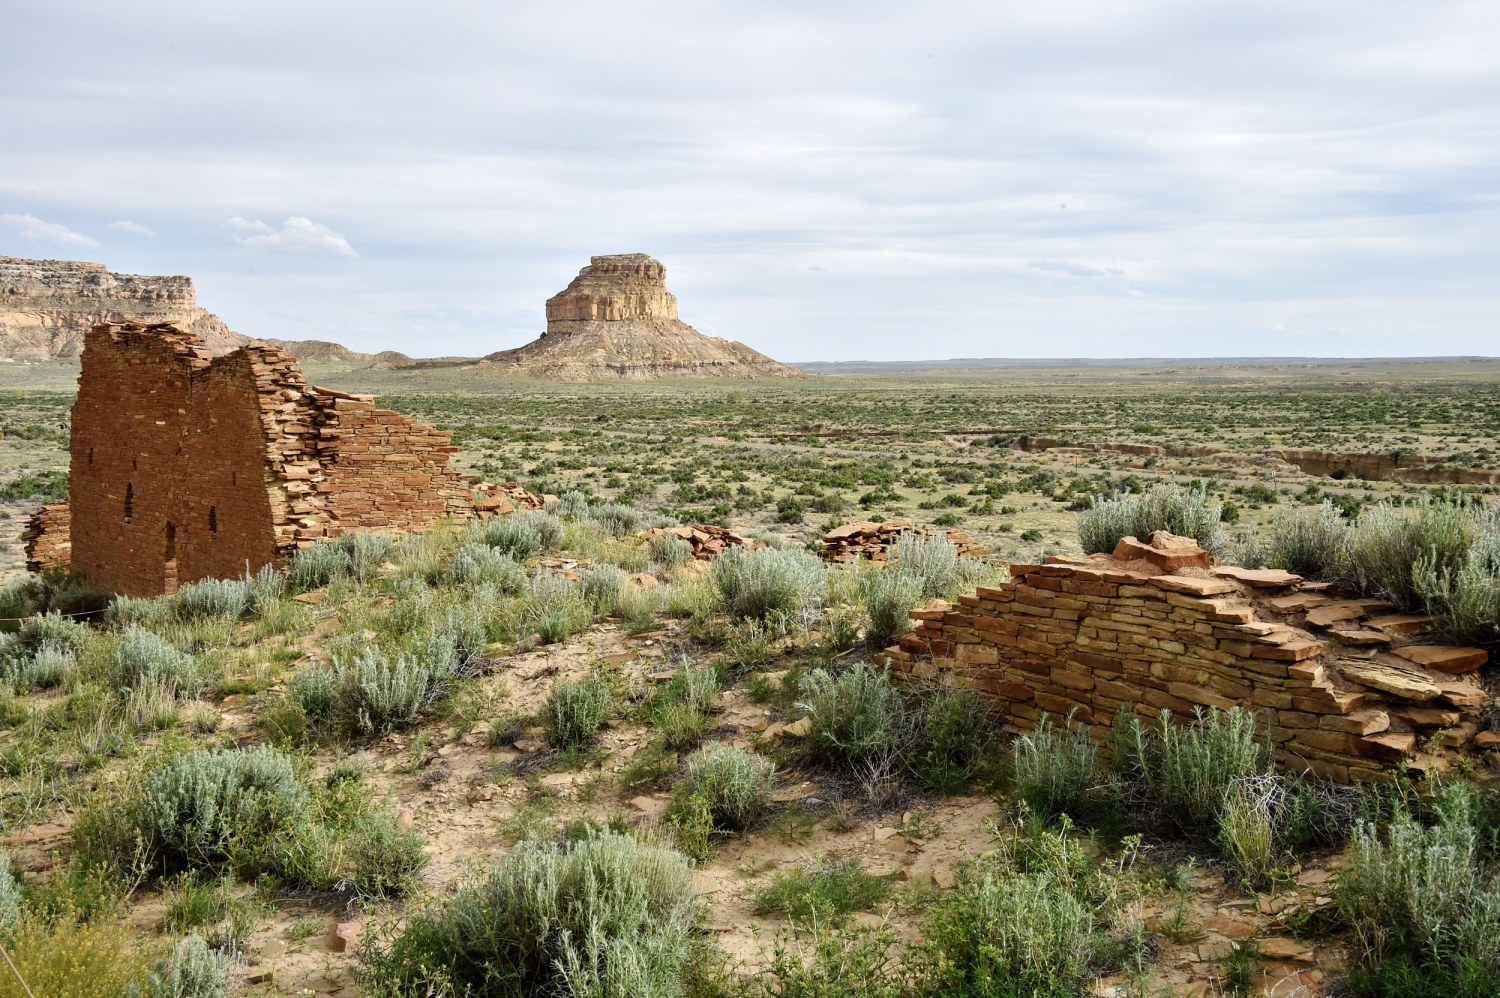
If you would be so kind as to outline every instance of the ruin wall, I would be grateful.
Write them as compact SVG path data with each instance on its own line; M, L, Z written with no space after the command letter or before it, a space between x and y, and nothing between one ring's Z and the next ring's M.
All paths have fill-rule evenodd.
M199 338L168 325L146 327L122 323L96 326L88 335L73 417L70 502L46 508L28 530L28 566L36 570L68 561L98 586L131 596L172 592L181 581L239 576L290 555L300 547L353 528L421 529L476 513L468 480L450 467L451 434L374 406L373 399L309 386L291 354L258 342L215 359Z
M958 680L987 694L1019 730L1032 730L1045 714L1059 721L1070 714L1102 738L1116 710L1129 703L1138 714L1154 717L1165 708L1180 717L1201 708L1243 707L1267 713L1279 765L1313 771L1341 782L1382 777L1397 762L1419 770L1446 769L1453 754L1483 752L1500 745L1500 736L1482 729L1480 711L1490 700L1476 678L1489 656L1482 650L1421 643L1427 618L1389 613L1379 600L1344 600L1334 590L1287 573L1213 567L1210 559L1191 567L1162 567L1142 558L1098 557L1012 567L1012 582L959 597L957 605L915 611L916 629L879 657L900 673Z

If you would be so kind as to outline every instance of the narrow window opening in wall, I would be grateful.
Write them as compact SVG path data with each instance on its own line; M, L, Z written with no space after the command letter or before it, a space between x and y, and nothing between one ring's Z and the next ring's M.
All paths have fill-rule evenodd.
M231 471L231 486L237 486L237 471Z
M176 525L168 521L165 528L164 574L165 588L168 593L175 591L177 580Z
M211 533L217 533L218 525L216 506L211 506L209 510L208 519L208 528Z
M94 448L90 447L88 451L87 456L87 463L91 466L94 462Z
M138 470L137 458L133 457L132 460L132 470L134 471Z
M128 482L124 503L124 522L128 524L133 520L133 505L134 501L133 484Z

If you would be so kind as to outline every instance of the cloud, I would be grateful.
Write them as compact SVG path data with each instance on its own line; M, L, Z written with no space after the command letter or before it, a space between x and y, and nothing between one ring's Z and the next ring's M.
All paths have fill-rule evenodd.
M67 249L81 249L96 248L99 244L95 239L73 231L66 226L58 223L52 223L28 214L2 214L0 218L0 225L10 229L21 237Z
M146 226L127 220L120 220L108 223L108 227L115 230L135 235L147 237L153 237L157 234Z
M1084 277L1123 276L1124 272L1121 268L1106 268L1102 269L1069 261L1051 260L1034 260L1026 262L1025 266L1030 269L1067 274L1071 276Z
M354 257L358 255L346 238L328 227L301 216L288 217L278 230L258 220L251 221L237 216L227 220L222 226L231 231L233 239L242 246L265 249L274 252L299 255L327 255Z

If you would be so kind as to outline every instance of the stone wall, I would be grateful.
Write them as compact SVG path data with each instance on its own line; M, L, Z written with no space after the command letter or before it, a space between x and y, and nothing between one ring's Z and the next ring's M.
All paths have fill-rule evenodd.
M28 564L55 563L63 549L63 529L68 526L69 560L93 582L114 592L140 596L173 591L180 582L251 572L323 537L362 528L420 529L475 514L474 495L465 478L450 467L451 434L375 407L372 399L309 386L290 353L256 343L214 359L200 338L167 325L102 324L88 334L73 417L70 508L65 515L50 506L29 530Z
M1279 763L1345 781L1381 777L1395 762L1426 770L1446 768L1452 754L1484 752L1500 744L1500 736L1483 729L1479 712L1490 702L1476 675L1489 658L1484 651L1422 643L1427 618L1392 613L1378 600L1341 599L1336 591L1287 573L1215 566L1207 554L1158 537L1149 545L1124 542L1114 555L1012 567L1013 582L959 597L958 605L915 611L916 629L880 657L902 674L955 677L993 697L1017 729L1030 730L1045 713L1059 719L1070 713L1102 737L1115 711L1129 702L1139 714L1155 717L1163 708L1189 717L1195 708L1242 706L1268 712Z
M28 571L39 572L49 568L71 564L71 507L67 501L45 505L33 516L21 533L20 539L27 554L26 567Z

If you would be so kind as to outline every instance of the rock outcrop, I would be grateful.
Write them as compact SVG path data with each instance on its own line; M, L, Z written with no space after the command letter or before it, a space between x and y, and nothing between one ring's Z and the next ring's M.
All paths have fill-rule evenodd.
M706 336L679 320L676 297L665 289L665 266L644 253L594 257L566 289L546 302L547 331L538 339L522 347L490 354L480 362L513 368L518 373L558 380L646 379L673 376L746 378L807 376L797 369L777 362L736 341Z
M78 358L86 334L94 325L112 321L130 321L144 324L167 323L202 339L213 354L225 353L249 342L248 338L229 329L219 318L198 306L192 281L186 276L148 276L117 274L96 263L0 257L0 359L35 361Z

